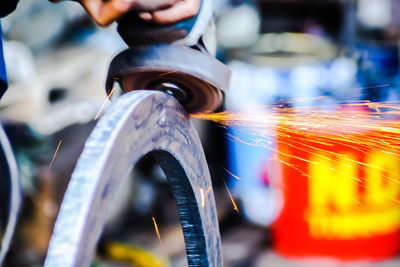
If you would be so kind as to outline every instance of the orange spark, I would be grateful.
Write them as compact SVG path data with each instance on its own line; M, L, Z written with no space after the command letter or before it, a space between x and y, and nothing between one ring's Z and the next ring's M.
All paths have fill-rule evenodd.
M50 164L48 168L48 170L50 170L53 164L59 149L62 142L62 140L60 140L57 147L52 159Z
M169 72L162 73L157 76L161 77L169 74L171 74L178 72L175 70L171 70L173 71L167 71Z
M313 164L318 164L303 156L293 155L276 147L276 142L271 140L278 139L280 143L302 152L305 155L312 155L322 159L326 159L335 164L342 156L340 152L335 152L334 146L346 147L356 151L361 155L366 155L373 151L377 151L400 157L400 102L381 102L359 101L347 102L337 110L330 106L318 105L312 107L299 105L305 99L298 99L288 103L296 103L297 107L287 107L281 104L244 108L242 112L235 112L227 111L209 114L196 114L191 116L201 119L214 121L224 127L233 126L240 130L245 127L248 138L243 140L228 133L230 139L252 146L264 147L279 155L280 162L299 171L305 176L310 177L309 174L303 172L292 160L298 160ZM348 164L355 164L363 173L369 168L378 168L381 172L384 179L393 182L400 183L399 175L356 159L348 159ZM323 101L324 97L312 98L317 101ZM348 177L362 183L358 177ZM384 84L376 87L389 86Z
M112 95L116 87L114 87L110 92L105 101L99 110L94 119L95 120L97 120L103 109L105 105Z
M153 215L152 218L154 226L158 239L160 243L161 245L162 243L160 233L158 227L158 226L154 217Z
M212 187L210 185L206 191L206 196L212 189Z
M234 200L228 187L223 177L222 178L222 179L228 194L233 205L235 211L239 214L239 211L237 206Z
M230 174L230 175L238 180L241 180L241 178L235 175L226 169L227 168L222 167L226 172Z
M204 189L202 188L200 188L201 201L201 205L203 209L205 206L205 198Z

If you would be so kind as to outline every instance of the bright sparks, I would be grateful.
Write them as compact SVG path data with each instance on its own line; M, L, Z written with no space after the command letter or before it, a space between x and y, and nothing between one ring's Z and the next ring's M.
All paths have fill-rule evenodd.
M299 170L297 166L291 163L291 159L307 162L309 164L318 164L305 157L288 153L283 149L279 149L277 145L282 144L301 151L305 155L312 155L329 160L334 163L344 156L331 147L341 146L354 150L361 155L367 155L373 151L379 151L400 157L400 102L371 102L367 101L349 102L341 105L339 109L330 106L318 105L312 107L300 105L303 100L296 100L289 103L258 107L252 107L240 112L233 112L227 111L211 114L197 114L192 116L200 119L213 121L225 127L230 126L245 130L248 134L245 140L229 134L228 137L235 141L241 142L248 145L267 148L278 155L281 163ZM350 158L347 163L356 165L364 171L367 167L374 167L360 160ZM395 182L400 182L398 177L394 179L389 177L389 173L385 173L386 179ZM321 101L325 98L320 97L312 100ZM287 107L295 102L297 107ZM350 177L361 182L358 177ZM301 173L308 177L307 173Z
M235 175L231 172L225 168L223 167L224 170L233 177L238 180L241 180L241 178Z
M154 217L153 215L152 218L154 226L158 239L160 243L161 245L162 243L160 233L158 227L158 226Z
M173 71L167 71L169 72L162 73L158 75L160 77L168 75L173 74L177 72L176 70L171 70Z
M201 201L201 205L203 209L205 206L205 196L204 189L202 188L200 188Z
M233 197L232 196L230 191L224 179L223 180L223 176L222 179L226 189L231 201L235 211L236 211L238 215L239 213L239 211L237 206L235 202Z
M48 170L50 170L54 162L57 155L57 154L62 142L62 140L60 140L57 147L52 159L50 164L48 168Z
M110 92L105 101L99 110L94 119L95 120L97 120L103 109L106 104L112 95L116 87L114 87Z

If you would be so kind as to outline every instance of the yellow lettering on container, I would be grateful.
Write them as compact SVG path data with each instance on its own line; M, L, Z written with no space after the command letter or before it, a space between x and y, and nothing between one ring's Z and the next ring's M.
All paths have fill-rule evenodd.
M313 156L310 160L309 171L310 176L309 183L309 192L310 212L322 214L329 212L329 207L336 209L340 213L347 213L351 211L356 204L355 199L357 195L357 186L355 178L356 176L356 167L352 162L352 155L343 155L344 156L335 160L319 156Z
M378 209L390 206L393 206L393 202L399 201L400 188L399 184L400 164L398 156L382 152L372 152L367 159L368 165L366 173L366 191L365 198L366 204Z
M400 161L396 156L385 152L376 151L367 156L365 164L357 164L354 155L348 154L332 159L322 156L314 155L310 158L309 169L310 178L308 184L309 206L305 214L305 218L309 225L309 230L312 237L318 239L336 239L341 240L361 238L368 238L378 235L390 233L400 229ZM364 178L358 176L364 171ZM359 189L365 187L364 191ZM365 182L361 183L363 178Z

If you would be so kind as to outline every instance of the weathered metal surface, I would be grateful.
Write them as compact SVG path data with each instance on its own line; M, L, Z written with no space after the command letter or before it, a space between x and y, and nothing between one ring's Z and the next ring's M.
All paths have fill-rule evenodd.
M17 164L7 137L3 129L0 125L0 175L0 195L1 205L7 212L7 218L1 218L2 222L6 221L5 228L1 230L2 236L0 254L0 267L3 262L10 245L17 221L17 218L21 200L21 194Z
M126 179L128 174L137 161L143 156L150 153L157 159L164 171L175 195L185 240L189 266L222 266L220 238L215 204L209 172L200 141L187 114L176 100L165 93L141 90L128 93L118 99L100 121L88 140L67 189L51 240L45 264L46 267L89 266L95 247L103 226L107 209L122 179ZM203 202L201 190L206 194Z

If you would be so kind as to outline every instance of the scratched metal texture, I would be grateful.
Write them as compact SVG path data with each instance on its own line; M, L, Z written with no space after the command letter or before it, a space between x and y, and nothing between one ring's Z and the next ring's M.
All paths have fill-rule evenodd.
M104 224L106 213L122 179L126 179L133 166L143 156L150 153L157 159L166 175L176 199L186 245L188 266L222 266L221 244L214 197L211 187L211 181L203 150L197 134L187 114L174 98L164 93L140 90L125 94L118 99L99 122L86 143L84 150L77 164L64 198L51 240L45 263L45 267L74 266L84 267L90 265L97 242ZM200 189L208 192L205 197L204 208L202 204Z

